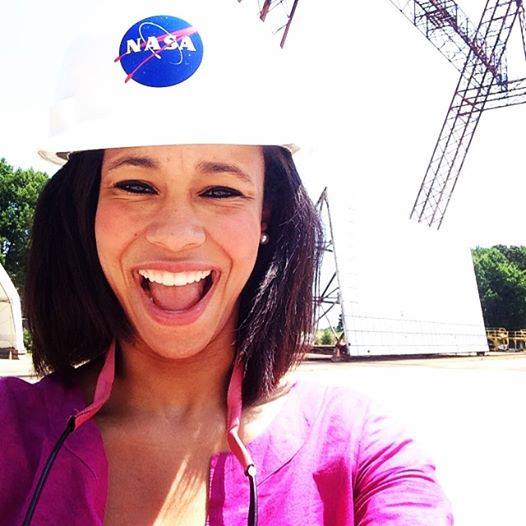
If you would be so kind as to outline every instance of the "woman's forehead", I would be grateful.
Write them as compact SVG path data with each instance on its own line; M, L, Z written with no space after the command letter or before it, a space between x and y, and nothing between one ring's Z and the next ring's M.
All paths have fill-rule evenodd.
M146 146L106 149L104 152L104 164L109 165L121 159L130 158L136 158L151 159L152 163L159 164L174 162L192 162L197 163L203 160L219 160L251 164L263 162L263 150L261 146L243 145L198 145L180 145Z
M165 171L208 175L213 174L228 173L236 176L245 183L262 184L264 177L264 159L262 147L242 145L173 145L171 146L152 146L111 149L105 150L102 168L102 175L113 173L119 169L132 167L155 171Z

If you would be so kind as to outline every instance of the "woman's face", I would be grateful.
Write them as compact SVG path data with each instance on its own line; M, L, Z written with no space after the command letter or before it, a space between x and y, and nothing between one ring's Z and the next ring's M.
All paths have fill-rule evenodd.
M168 358L192 357L225 331L232 331L236 324L238 298L254 267L267 214L263 211L264 163L262 148L250 146L194 145L111 149L105 151L101 175L101 183L95 225L97 250L104 274L126 313L141 343L153 351Z

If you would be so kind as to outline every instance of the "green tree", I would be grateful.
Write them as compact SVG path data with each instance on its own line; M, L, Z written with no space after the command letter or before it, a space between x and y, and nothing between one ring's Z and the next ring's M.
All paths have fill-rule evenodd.
M498 245L493 248L498 249L509 261L513 263L521 270L526 271L526 246L512 246Z
M475 248L472 253L485 324L488 327L503 327L509 330L521 329L526 327L526 267L521 268L522 256L522 247L508 247L497 246L490 248Z
M36 202L41 191L48 179L47 174L29 169L25 170L15 169L2 158L0 162L0 262L5 268L19 291L23 290L25 279L25 269L30 233Z
M320 340L321 345L333 345L335 342L334 336L332 332L328 327L327 329L323 330Z

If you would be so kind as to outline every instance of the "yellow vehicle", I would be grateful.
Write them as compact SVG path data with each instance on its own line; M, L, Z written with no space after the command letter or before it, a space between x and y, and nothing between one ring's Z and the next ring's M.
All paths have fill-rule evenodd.
M504 328L486 328L486 333L488 344L490 351L505 351L509 349L509 336L508 331Z
M509 350L520 351L526 349L526 329L522 329L518 330L509 332Z

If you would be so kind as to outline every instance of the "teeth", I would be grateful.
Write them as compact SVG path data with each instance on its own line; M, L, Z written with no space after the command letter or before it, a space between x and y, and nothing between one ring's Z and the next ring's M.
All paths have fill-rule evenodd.
M150 281L167 286L182 286L196 282L197 282L205 278L211 274L211 270L173 273L172 272L153 270L139 270L139 274Z

